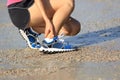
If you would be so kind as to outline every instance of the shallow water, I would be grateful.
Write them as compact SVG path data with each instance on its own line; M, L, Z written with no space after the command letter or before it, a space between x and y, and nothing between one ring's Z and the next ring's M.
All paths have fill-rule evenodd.
M6 76L4 77L2 77L1 75L0 80L6 80L8 79L13 80L11 79L16 80L30 80L28 79L32 80L33 79L40 80L38 79L43 80L43 79L46 80L62 80L60 79L65 80L119 80L120 78L120 64L119 60L118 62L101 62L97 63L93 62L86 62L72 63L68 65L67 63L51 61L49 61L50 63L46 66L44 65L43 71L45 67L46 68L49 69L47 73L49 74L41 73L40 73L34 72L34 69L37 71L38 70L34 68L36 67L30 67L32 68L28 67L28 68L26 67L14 66L14 67L9 64L1 64L0 67L2 70L7 70L5 71L9 70ZM64 67L58 70L54 71L51 70L55 70L51 68L55 66L57 66L59 66L57 65L67 66L69 67ZM35 74L32 74L32 72L27 72L27 70L33 71ZM29 74L32 76L28 75L28 76L24 74ZM19 76L19 75L23 75L22 74L25 76ZM23 69L23 73L19 73L22 72ZM41 66L43 66L42 64ZM17 67L17 69L15 68ZM55 67L57 68L59 67ZM13 69L13 73L12 71ZM18 75L16 74L20 74ZM29 78L31 77L31 79ZM9 73L10 72L12 73Z

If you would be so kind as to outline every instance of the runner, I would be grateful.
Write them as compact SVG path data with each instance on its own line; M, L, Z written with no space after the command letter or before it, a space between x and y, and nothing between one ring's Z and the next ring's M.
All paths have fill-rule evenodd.
M28 46L33 49L38 49L41 51L54 52L69 51L76 50L70 44L66 43L58 37L61 34L68 35L66 36L71 36L75 35L80 32L80 27L81 27L79 22L75 19L70 16L74 9L75 5L75 4L74 0L8 0L7 4L8 8L8 11L11 19L13 23L19 30L21 34L27 42ZM43 33L45 34L45 38L41 44L40 43L38 39L38 36Z

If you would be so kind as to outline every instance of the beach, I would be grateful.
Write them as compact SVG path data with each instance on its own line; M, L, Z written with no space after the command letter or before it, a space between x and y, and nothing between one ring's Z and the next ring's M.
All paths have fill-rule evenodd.
M64 37L65 41L67 41L73 45L79 47L77 51L68 52L52 54L43 54L45 53L38 51L40 50L33 50L27 47L26 43L20 35L17 28L11 23L8 13L6 5L6 0L0 0L0 80L119 80L120 78L120 25L120 0L75 0L75 4L76 6L71 16L77 19L81 24L81 31L78 35L70 37ZM39 37L40 41L41 42L45 36L43 35Z

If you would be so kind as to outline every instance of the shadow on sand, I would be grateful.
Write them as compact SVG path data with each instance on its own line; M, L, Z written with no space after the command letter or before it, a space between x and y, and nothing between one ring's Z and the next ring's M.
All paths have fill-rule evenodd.
M68 41L76 45L77 46L81 47L86 46L87 46L100 43L107 41L114 40L112 39L120 38L120 26L116 26L118 27L115 27L103 30L98 31L90 32L83 34L81 34L72 38L69 38L65 40Z

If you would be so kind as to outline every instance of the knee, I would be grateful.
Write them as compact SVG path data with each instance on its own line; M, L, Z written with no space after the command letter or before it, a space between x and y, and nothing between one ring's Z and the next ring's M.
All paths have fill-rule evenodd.
M77 35L81 30L81 26L80 22L77 21L74 26L71 33L72 36Z
M68 36L72 36L76 35L80 32L81 28L81 26L80 22L73 20L75 21L71 21L64 25L60 31L59 34L63 34L64 32L64 35Z
M81 23L73 18L71 18L66 25L64 32L67 34L65 35L72 36L77 35L81 30Z
M77 29L76 34L78 34L81 30L81 25L79 21L77 24Z
M74 0L66 0L66 4L64 4L68 6L68 9L73 10L75 6Z

